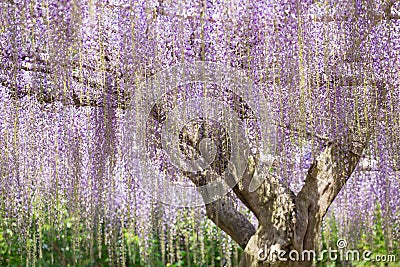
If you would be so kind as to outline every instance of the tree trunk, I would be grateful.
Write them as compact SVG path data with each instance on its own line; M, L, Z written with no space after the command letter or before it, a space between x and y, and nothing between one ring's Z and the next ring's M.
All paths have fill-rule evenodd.
M296 210L293 201L280 198L282 199L276 201L276 208L272 213L272 218L260 218L258 228L256 232L250 239L245 249L240 265L242 267L280 266L311 266L314 258L316 258L318 254L312 254L311 250L317 253L319 241L319 235L322 216L315 209L315 207L311 207L303 220L296 219Z
M341 150L336 144L329 144L311 166L306 177L305 184L300 192L296 196L278 181L271 178L268 183L265 183L257 190L261 200L261 205L256 214L259 224L256 232L249 240L245 248L241 263L241 267L282 266L311 266L318 255L318 250L321 222L329 207L354 170L360 158L360 152Z

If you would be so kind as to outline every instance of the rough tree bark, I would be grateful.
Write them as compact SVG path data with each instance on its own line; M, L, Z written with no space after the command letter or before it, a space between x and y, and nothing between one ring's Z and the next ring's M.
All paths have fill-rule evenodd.
M255 192L263 197L262 208L257 215L259 223L257 231L250 239L245 248L241 266L310 266L313 261L301 261L297 262L281 261L273 257L268 257L265 261L259 260L266 257L265 253L273 253L283 249L286 253L281 257L288 259L289 250L296 250L301 256L304 250L316 250L318 245L321 222L330 205L353 171L361 156L355 153L341 150L337 144L330 143L314 162L307 173L305 184L297 196L296 196L277 181L271 179ZM304 258L308 259L307 253Z

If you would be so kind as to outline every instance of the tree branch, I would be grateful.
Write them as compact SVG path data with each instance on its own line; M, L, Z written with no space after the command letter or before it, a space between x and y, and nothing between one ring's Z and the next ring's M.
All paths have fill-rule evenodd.
M235 208L233 201L229 198L223 198L216 201L206 205L206 209L207 217L213 221L216 225L226 233L244 249L250 239L256 232L255 228L245 216Z
M12 97L22 98L30 95L35 95L38 101L48 103L59 101L67 105L100 107L104 106L104 97L95 97L94 94L84 94L82 95L72 90L66 95L62 93L57 93L47 86L42 88L37 88L26 90L17 90L15 85L6 79L0 76L0 85L9 88ZM116 108L118 107L124 109L126 108L130 100L129 94L124 90L118 91L113 85L107 84L102 84L96 81L85 78L80 74L72 71L71 79L78 85L89 88L93 90L104 88L106 93L111 97L110 101L112 101L111 106ZM2 70L15 71L26 71L35 74L52 75L54 74L46 60L31 56L29 61L24 61L17 67L13 67L11 64L2 66ZM124 79L123 75L115 70L106 67L104 70L98 69L84 63L81 67L86 71L104 71L106 75L113 75L117 78ZM64 65L59 66L62 68L78 67L78 62L70 66ZM26 55L24 58L28 58Z
M350 151L344 151L336 144L330 143L314 162L309 169L305 180L305 184L299 193L296 198L297 218L295 242L297 240L297 246L302 249L308 249L307 245L314 244L315 235L308 231L316 229L315 225L319 225L331 204L351 175L360 160L360 156ZM315 214L316 217L310 217L311 214Z
M350 144L341 144L329 142L323 152L318 156L309 169L305 179L305 183L295 199L297 211L297 215L295 229L295 244L298 249L310 249L314 247L317 241L318 235L316 231L329 207L348 180L359 162L362 156L363 151L369 142L370 137L373 132L377 118L373 115L370 119L366 113L365 116L360 118L355 122L354 131L350 138ZM368 114L376 114L379 104L385 101L385 97L386 93L384 84L378 83L374 92L375 94L370 96L370 109Z

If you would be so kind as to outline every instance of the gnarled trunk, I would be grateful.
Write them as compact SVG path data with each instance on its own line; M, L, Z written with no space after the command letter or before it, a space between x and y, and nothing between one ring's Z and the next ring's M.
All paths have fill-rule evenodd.
M257 215L259 223L256 233L250 238L245 248L241 266L245 267L278 266L312 266L313 259L317 257L321 222L329 207L355 168L360 158L360 154L352 151L342 151L337 145L329 144L312 165L308 172L304 186L297 196L288 190L276 180L263 185L257 190L262 200L262 207Z

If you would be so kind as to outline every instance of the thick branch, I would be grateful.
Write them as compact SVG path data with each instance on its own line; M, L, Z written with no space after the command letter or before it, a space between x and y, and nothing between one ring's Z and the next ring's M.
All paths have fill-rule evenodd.
M217 200L213 202L206 204L206 211L207 217L213 221L216 225L226 233L244 249L251 238L256 232L255 227L246 217L246 216L237 210L233 202L232 198L225 197ZM206 184L215 179L216 174L212 171L208 171L201 175L191 175L187 173L187 177L198 187L200 187ZM246 204L243 200L244 204Z
M308 249L316 245L317 232L320 224L329 207L349 178L360 160L360 155L348 151L344 151L336 144L330 143L313 163L308 172L305 180L305 184L297 196L296 201L297 214L295 230L295 245L299 250Z
M313 249L316 244L318 236L318 230L323 217L334 200L353 172L361 158L364 149L367 145L377 119L375 116L368 117L367 113L365 116L358 118L354 126L354 131L349 138L350 144L341 144L330 142L314 162L309 169L306 177L304 186L296 197L296 202L297 214L295 230L295 245L299 250L308 249ZM379 82L375 89L370 93L376 93L370 96L369 95L370 103L365 103L370 109L368 114L376 114L379 104L385 101L385 85Z
M256 232L255 228L245 216L236 209L232 200L228 198L223 198L211 203L206 205L206 211L208 218L212 220L216 225L226 233L244 249L250 239Z
M85 106L103 107L106 100L112 102L109 103L112 107L125 109L129 103L130 99L128 92L122 89L118 90L114 83L115 79L125 79L122 75L116 71L109 68L103 70L94 68L91 66L84 64L82 67L84 71L104 71L104 75L112 75L113 82L104 84L97 81L86 78L80 73L72 72L70 81L81 87L88 88L93 91L104 91L108 98L96 96L94 93L87 93L77 92L70 88L67 93L61 90L58 92L52 88L54 86L40 86L34 87L32 86L28 89L14 89L18 86L8 80L6 75L0 75L0 85L9 88L11 97L20 98L35 95L39 102L51 103L59 101L66 105ZM34 62L23 62L17 67L13 67L11 63L9 66L2 66L2 69L10 71L25 71L29 72L33 75L55 75L55 73L45 61L37 57L33 57ZM75 67L73 66L61 65L62 68Z

